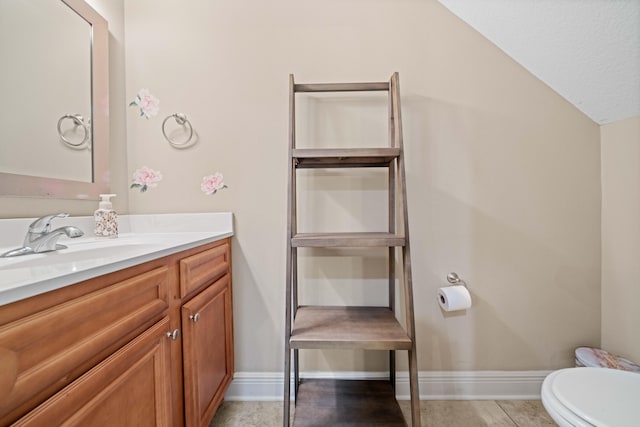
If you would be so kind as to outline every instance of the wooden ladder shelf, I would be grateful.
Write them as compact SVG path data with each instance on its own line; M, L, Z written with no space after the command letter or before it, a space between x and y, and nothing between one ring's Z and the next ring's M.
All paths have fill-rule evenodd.
M284 427L289 427L292 371L296 405L294 426L322 425L372 425L407 426L395 397L395 351L406 350L408 356L412 426L420 427L420 412L417 373L417 363L408 220L398 73L394 73L388 82L305 84L296 84L290 74L290 86L288 204L286 273L286 304L284 380ZM359 168L363 167L387 168L388 172L389 227L387 232L297 233L296 170L307 168ZM388 248L389 293L387 306L307 306L298 304L298 251L299 247L379 247ZM387 91L389 99L389 147L379 148L296 149L295 126L295 94L302 92L364 92ZM341 349L389 351L389 378L385 380L322 380L301 378L298 358L300 349ZM396 317L395 289L396 278L400 280L404 300L405 328ZM396 274L396 261L401 261L402 269Z

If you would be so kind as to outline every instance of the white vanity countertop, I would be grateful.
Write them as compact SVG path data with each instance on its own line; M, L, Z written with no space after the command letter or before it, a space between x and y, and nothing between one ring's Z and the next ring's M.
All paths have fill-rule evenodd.
M72 239L63 236L58 242L69 247L57 251L6 258L0 258L0 306L85 280L122 269L228 237L233 235L233 219L231 213L198 213L194 214L119 215L119 238L97 238L93 236L93 217L73 217L54 219L52 229L69 225L77 226L85 233L83 237ZM36 218L22 219L0 219L0 254L21 246L28 227Z

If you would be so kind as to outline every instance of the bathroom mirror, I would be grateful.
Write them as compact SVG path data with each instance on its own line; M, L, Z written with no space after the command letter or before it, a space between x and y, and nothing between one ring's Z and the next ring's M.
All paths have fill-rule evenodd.
M0 196L46 197L72 199L97 199L98 193L109 193L108 140L108 28L106 20L82 0L34 0L4 1L0 2L0 55L2 62L0 69Z

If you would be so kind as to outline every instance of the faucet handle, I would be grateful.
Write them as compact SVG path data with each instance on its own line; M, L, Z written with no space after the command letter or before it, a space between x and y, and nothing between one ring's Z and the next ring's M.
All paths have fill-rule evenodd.
M55 218L61 218L68 217L69 213L60 213L54 214L47 215L37 219L29 225L29 233L45 233L50 231L50 225L51 221Z

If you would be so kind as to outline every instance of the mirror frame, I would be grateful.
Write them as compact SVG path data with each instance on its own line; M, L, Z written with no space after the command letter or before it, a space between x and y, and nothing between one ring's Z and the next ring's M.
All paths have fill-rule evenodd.
M109 119L108 26L107 21L90 6L82 0L61 0L91 25L91 90L92 158L92 182L84 182L52 178L22 175L0 172L0 196L31 197L41 197L65 199L78 199L97 200L100 193L109 193Z

